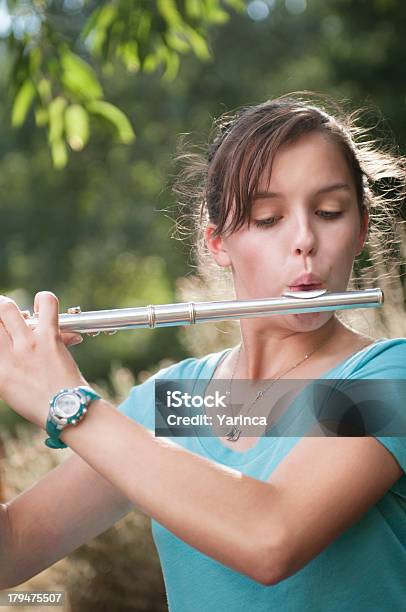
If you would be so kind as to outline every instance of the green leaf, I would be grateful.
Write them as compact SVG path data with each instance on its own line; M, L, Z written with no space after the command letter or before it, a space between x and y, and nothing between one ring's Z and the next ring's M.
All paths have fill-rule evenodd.
M184 29L185 34L189 40L192 48L196 56L202 61L210 59L211 56L206 42L203 36L202 36L195 30L189 26L184 26L183 31Z
M218 0L205 0L204 5L204 16L207 21L212 24L222 24L226 22L229 18L229 14L223 10Z
M189 52L190 46L181 33L173 31L169 31L165 36L165 40L167 45L179 53L184 53Z
M186 0L185 9L186 7L186 13L188 17L196 19L202 16L202 11L201 0Z
M62 139L57 139L52 142L51 147L51 154L53 163L56 168L60 169L66 166L68 158L67 154L66 145Z
M44 108L39 107L35 109L35 117L36 125L39 127L43 127L47 125L49 119L47 110Z
M183 20L180 13L178 11L174 0L157 0L157 8L159 13L171 27L178 27L183 24Z
M244 1L245 0L223 0L225 4L233 8L235 11L240 12L244 11L246 7Z
M214 10L209 13L208 17L211 23L214 24L222 24L226 23L229 19L230 18L229 14L225 11L220 9L216 10Z
M98 100L87 104L87 109L89 113L99 116L111 123L116 129L120 139L123 143L127 144L131 142L135 139L135 134L130 122L125 114L118 108L112 104L105 101Z
M103 53L103 49L108 35L108 31L118 23L120 23L118 16L117 7L110 3L97 10L98 12L97 19L92 24L86 25L82 33L82 37L87 37L87 41L92 53L97 56L101 56Z
M137 24L135 34L138 41L147 41L151 34L152 18L151 14L147 11L143 11L137 20Z
M170 81L174 80L177 75L179 71L179 63L180 65L179 57L177 53L173 52L166 48L166 68L163 77L165 80Z
M96 26L101 10L104 8L99 6L90 14L88 18L81 31L80 36L82 40L89 36L92 32L92 31Z
M42 53L41 48L37 46L30 51L29 55L29 59L30 73L33 75L37 73L40 68L42 57Z
M147 73L150 73L154 71L158 68L159 64L160 63L159 58L156 53L150 53L144 58L143 67L143 71Z
M31 80L28 79L23 82L15 97L13 105L12 110L11 122L13 127L19 127L23 124L25 120L34 98L35 94L35 88Z
M77 55L69 51L64 51L61 56L62 74L61 79L65 88L75 95L87 100L93 100L102 97L103 93L102 88L95 73L89 64L82 59Z
M65 112L65 129L67 140L71 148L76 151L82 150L87 143L89 138L89 121L88 114L85 108L78 104L73 104L68 107Z
M160 44L156 50L156 55L160 58L162 62L165 66L165 70L163 74L163 79L167 81L171 81L177 76L179 67L179 57L177 53L172 51L164 44Z
M128 71L133 72L137 72L140 67L140 61L138 53L138 46L136 41L130 41L120 45L117 49L117 53L121 58Z
M86 37L93 33L96 30L106 30L117 16L117 7L111 2L101 7L96 8L90 15L88 20L84 26L81 35L82 37Z
M37 89L42 102L44 105L48 105L52 99L52 92L50 80L45 78L42 78L39 82L37 86Z
M51 144L57 141L61 140L64 132L64 113L67 103L66 99L58 95L50 104L48 108L49 124L48 139Z

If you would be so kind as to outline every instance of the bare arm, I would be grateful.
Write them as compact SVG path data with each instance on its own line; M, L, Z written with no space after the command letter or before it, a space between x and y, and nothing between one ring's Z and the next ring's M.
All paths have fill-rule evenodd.
M0 504L0 590L7 587L3 584L7 569L7 564L9 560L9 552L11 549L11 537L9 519L8 513L8 509L6 504Z
M0 588L9 588L27 580L110 526L129 511L135 504L189 544L226 565L266 585L275 584L296 572L318 554L376 503L402 474L402 470L390 453L376 440L369 438L303 438L281 463L266 484L193 454L172 442L154 437L151 432L119 413L109 403L100 400L79 428L67 428L61 437L78 453L8 504L10 522L3 521L10 535L6 576L1 578ZM0 553L0 567L4 567L5 554Z
M103 532L128 513L134 506L131 502L76 454L51 471L34 485L0 508L0 589L11 588L29 579L64 557L86 542Z
M205 554L263 584L274 584L299 570L377 502L402 474L401 468L391 454L375 440L370 438L303 438L267 481L262 482L194 454L167 440L154 437L153 433L119 413L107 402L99 400L80 427L66 429L62 435L65 442L86 461L144 511L179 537Z
M110 404L103 400L97 400L80 426L68 428L61 434L62 440L142 510L187 543L220 562L260 582L268 580L270 572L275 581L281 570L279 560L283 526L273 485L246 476L235 470L194 454L169 440L156 437L152 432L120 413ZM271 559L270 567L265 563L266 555Z
M391 453L376 439L369 437L306 437L301 439L291 452L272 474L269 481L274 486L285 521L286 529L286 540L284 549L287 556L284 563L285 571L284 579L297 572L365 514L369 508L375 504L402 475L403 471Z

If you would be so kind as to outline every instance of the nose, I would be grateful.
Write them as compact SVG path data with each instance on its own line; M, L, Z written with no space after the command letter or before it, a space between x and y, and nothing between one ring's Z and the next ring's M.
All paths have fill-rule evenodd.
M305 255L314 254L317 246L317 238L315 232L310 223L307 219L301 218L293 229L292 234L292 250L294 255Z

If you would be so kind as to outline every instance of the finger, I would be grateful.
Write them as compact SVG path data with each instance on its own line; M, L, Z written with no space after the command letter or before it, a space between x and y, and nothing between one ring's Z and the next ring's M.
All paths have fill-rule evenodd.
M59 323L58 319L59 303L57 296L51 292L47 291L42 291L35 294L34 305L34 312L38 312L38 325L37 329L39 333L46 331L48 332L52 330L57 334L59 334Z
M11 338L6 329L0 317L0 347L4 348L5 344L8 347L12 346L12 342Z
M78 344L82 342L83 338L80 334L72 332L62 332L61 335L62 340L66 347L67 346L73 346Z
M4 296L0 296L0 318L4 327L4 328L14 343L27 340L31 332L26 323L16 303L11 299Z

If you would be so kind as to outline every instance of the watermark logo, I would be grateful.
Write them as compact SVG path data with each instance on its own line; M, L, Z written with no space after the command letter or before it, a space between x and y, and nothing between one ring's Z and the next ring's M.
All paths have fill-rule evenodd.
M404 408L406 396L406 379L282 379L271 381L233 380L232 395L230 391L230 380L185 379L155 379L155 435L164 437L229 436L254 437L355 436L406 437L406 412ZM271 391L266 393L262 391L267 388Z
M225 394L221 394L217 389L214 395L210 395L204 396L197 394L192 395L192 394L178 390L174 391L168 390L166 393L166 406L169 408L179 408L183 406L187 408L199 408L203 407L216 408L227 408L226 400L229 394L229 390Z

